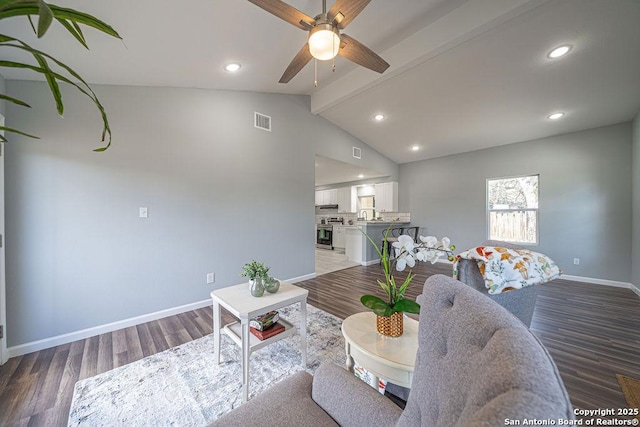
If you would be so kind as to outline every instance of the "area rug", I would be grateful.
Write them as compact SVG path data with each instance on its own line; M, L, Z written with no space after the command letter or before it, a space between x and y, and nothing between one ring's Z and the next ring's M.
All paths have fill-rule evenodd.
M221 365L214 365L213 335L210 335L76 383L68 422L68 426L198 426L205 425L241 404L242 375L240 349L223 333L221 343ZM272 344L253 353L250 360L250 397L262 392L279 381L302 369L299 348L299 336L295 335ZM341 319L307 304L307 371L313 373L321 363L330 362L341 364L345 363L344 340L341 333ZM299 324L299 307L295 305L279 310L282 316L295 325Z
M620 374L616 374L616 377L621 388L624 396L628 404L628 408L640 408L640 380L628 377ZM640 419L638 416L636 418Z

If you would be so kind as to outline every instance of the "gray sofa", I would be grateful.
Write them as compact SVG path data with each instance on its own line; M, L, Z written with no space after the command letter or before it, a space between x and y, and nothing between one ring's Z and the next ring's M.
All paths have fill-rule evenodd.
M534 312L539 286L531 286L516 290L494 295L489 294L482 275L475 260L461 259L458 262L458 279L490 298L511 312L529 328ZM510 249L522 249L521 246L499 241L486 241L480 246L493 246L504 247Z
M428 278L418 301L421 305L418 350L412 388L404 411L343 368L332 364L321 364L313 377L302 371L275 385L270 391L257 396L214 422L215 426L361 426L365 425L398 426L489 426L505 425L505 419L574 419L566 391L554 363L544 347L522 323L507 311L488 298L479 298L477 291L454 279L443 275Z

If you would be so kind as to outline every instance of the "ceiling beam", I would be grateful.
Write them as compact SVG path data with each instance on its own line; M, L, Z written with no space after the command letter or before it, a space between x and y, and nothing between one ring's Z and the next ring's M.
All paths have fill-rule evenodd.
M416 66L425 62L509 20L543 4L551 0L474 0L461 2L454 10L441 9L440 14L435 14L434 19L423 28L380 54L392 66L383 74L377 74L360 67L355 69L324 87L311 95L311 113L320 114L345 100L396 77Z

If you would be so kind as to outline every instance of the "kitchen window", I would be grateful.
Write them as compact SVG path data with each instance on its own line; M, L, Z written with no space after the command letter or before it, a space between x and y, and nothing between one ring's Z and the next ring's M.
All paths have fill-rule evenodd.
M359 212L361 217L366 217L368 220L375 219L375 201L374 196L363 196L359 197L360 207Z
M496 240L519 243L532 244L538 244L538 189L539 175L529 175L516 177L493 179L487 179L487 205L488 239Z

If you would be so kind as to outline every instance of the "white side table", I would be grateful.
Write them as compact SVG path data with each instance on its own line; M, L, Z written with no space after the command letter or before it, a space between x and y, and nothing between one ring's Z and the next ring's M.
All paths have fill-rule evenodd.
M380 378L410 389L414 370L416 354L418 347L418 321L405 316L403 327L403 335L396 338L384 336L378 333L376 329L376 315L371 312L361 312L348 317L342 323L342 333L345 339L345 347L347 359L346 363L349 370L354 372L354 359L373 376L373 386L377 389Z
M300 333L300 348L302 359L302 366L306 369L306 302L309 291L286 282L281 281L279 291L273 294L267 292L261 297L253 297L250 292L248 283L227 287L211 292L213 307L213 325L215 360L216 365L220 363L220 334L222 329L242 350L242 369L243 399L244 403L248 400L249 382L249 359L252 352L296 333ZM290 305L295 303L300 303L300 321L299 329L284 319L279 320L285 327L285 331L265 340L261 341L249 332L249 320L261 314ZM221 328L220 305L226 309L239 320Z

